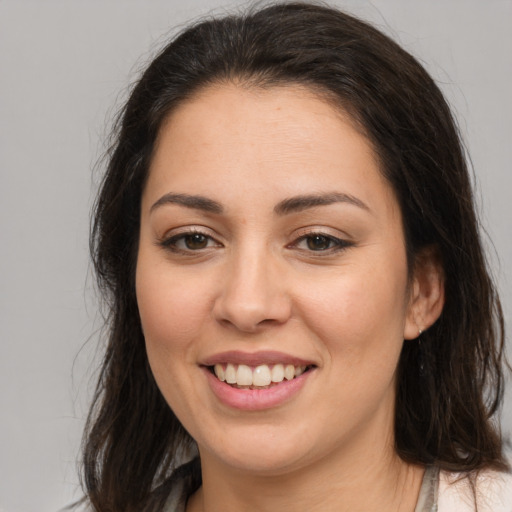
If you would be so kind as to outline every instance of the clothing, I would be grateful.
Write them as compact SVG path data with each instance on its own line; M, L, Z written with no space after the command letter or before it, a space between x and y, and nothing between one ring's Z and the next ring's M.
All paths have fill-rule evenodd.
M476 510L473 491L468 477L439 470L435 467L428 467L425 472L415 512L472 512ZM479 512L512 512L512 474L507 474L490 471L484 471L479 474L475 481L476 497ZM185 479L176 482L170 495L163 512L185 512L186 503L188 496Z
M474 481L474 493L471 480L467 475L456 474L444 471L440 471L434 467L428 467L425 472L415 512L472 512L476 511L475 500L478 507L478 512L512 512L512 475L493 471L484 471L479 474Z
M512 474L501 473L494 471L484 471L479 473L475 480L476 500L478 507L478 512L512 512ZM472 512L476 511L474 495L470 480L466 477L461 477L460 475L447 472L441 472L439 481L438 508L439 512Z
M437 504L438 498L438 490L440 473L438 468L434 466L430 466L426 468L423 478L422 485L421 486L417 504L415 508L415 512L438 512L438 508Z

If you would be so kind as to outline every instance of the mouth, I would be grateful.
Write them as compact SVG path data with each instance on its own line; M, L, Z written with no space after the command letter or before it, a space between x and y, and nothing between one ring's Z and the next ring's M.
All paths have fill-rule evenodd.
M200 365L206 375L211 391L222 404L232 409L237 409L243 411L263 411L282 406L293 401L308 382L314 382L313 375L318 367L316 362L278 351L260 351L252 353L241 351L227 351L210 356L203 360Z
M206 368L220 381L234 388L239 389L258 390L271 388L279 385L284 381L291 381L314 369L315 365L299 365L276 363L278 364L263 364L255 366L251 366L243 364L227 363L217 363Z

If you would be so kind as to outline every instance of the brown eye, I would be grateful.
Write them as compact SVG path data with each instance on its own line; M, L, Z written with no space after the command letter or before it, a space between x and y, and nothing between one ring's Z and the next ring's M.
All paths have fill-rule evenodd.
M313 236L308 236L306 240L308 249L315 251L321 251L326 250L330 248L333 241L332 239L326 236L320 235L311 235Z
M310 233L300 237L289 246L298 249L307 253L319 253L315 256L329 256L342 251L354 245L352 242L327 234L321 233Z
M203 234L197 233L193 233L184 237L184 243L187 249L192 250L196 250L203 249L207 247L209 238Z
M193 252L198 252L209 249L222 246L217 241L207 234L199 232L192 231L190 232L182 233L163 240L159 243L162 247L173 252L185 254L187 252L190 256Z

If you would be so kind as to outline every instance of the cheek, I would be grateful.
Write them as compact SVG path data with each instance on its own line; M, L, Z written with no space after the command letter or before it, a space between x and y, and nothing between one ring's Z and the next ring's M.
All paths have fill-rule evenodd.
M201 327L207 313L209 301L202 282L197 279L183 279L178 272L170 272L165 266L147 265L142 262L137 267L136 289L138 306L145 335L150 342L167 344L169 349L185 345L191 340Z
M197 345L193 342L200 338L200 329L204 323L205 305L204 295L199 294L199 283L184 282L180 277L179 272L170 272L167 263L154 262L140 258L137 268L136 279L136 289L138 306L145 339L149 363L158 386L169 405L182 420L188 417L190 405L197 402L198 398L192 394L194 388L189 371L196 368L196 355Z
M355 425L364 420L369 420L377 410L389 411L393 408L395 373L403 342L403 332L405 313L404 303L405 299L406 279L395 273L372 272L366 267L360 274L355 268L334 280L309 287L308 297L304 296L302 304L303 318L308 324L309 331L314 333L324 354L326 377L325 388L332 390L327 399L336 424L344 424L346 411L350 411ZM353 423L347 422L348 429Z
M312 281L307 288L308 294L301 297L301 306L303 316L312 330L322 339L331 358L342 354L347 364L360 360L369 361L378 365L379 360L388 359L388 353L394 360L401 350L406 311L406 301L407 279L405 264L384 261L379 265L356 265L342 269L337 275L321 281Z

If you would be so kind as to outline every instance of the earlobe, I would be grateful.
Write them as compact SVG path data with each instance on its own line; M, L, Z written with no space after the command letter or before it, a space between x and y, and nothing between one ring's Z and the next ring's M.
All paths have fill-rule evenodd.
M409 301L408 310L404 330L404 339L415 339L424 331L434 324L441 314L445 301L444 272L442 262L437 247L433 246L429 246L422 249L416 256L413 276L410 289L411 295Z

